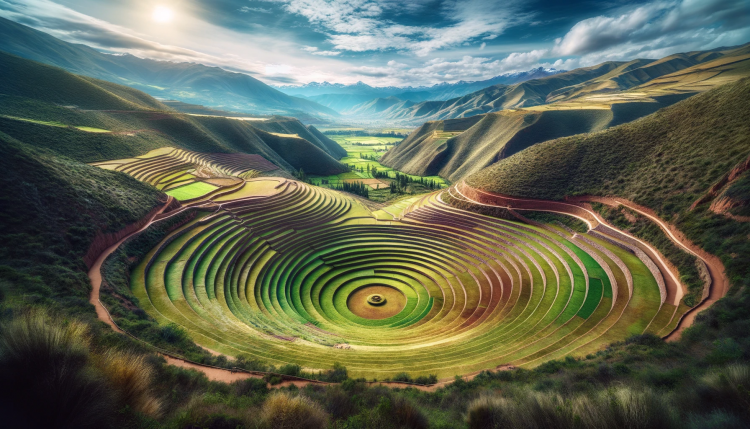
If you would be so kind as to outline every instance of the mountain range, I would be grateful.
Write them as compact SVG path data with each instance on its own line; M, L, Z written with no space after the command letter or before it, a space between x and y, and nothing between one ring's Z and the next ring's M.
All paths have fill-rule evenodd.
M287 95L246 74L227 71L223 69L194 63L179 63L139 58L129 54L121 55L105 54L85 45L69 43L45 33L0 17L0 50L25 58L59 67L71 72L136 88L154 97L181 101L234 111L265 115L272 114L291 115L305 118L309 116L321 118L332 118L338 116L336 112L311 100Z
M536 144L549 140L576 134L596 132L640 118L698 93L750 76L750 43L742 46L676 54L657 60L636 60L625 62L608 62L514 85L496 85L466 96L442 102L434 101L419 103L406 102L392 98L375 100L361 107L355 114L365 117L375 117L391 123L404 120L423 124L408 136L404 141L387 152L379 161L384 165L414 175L436 175L456 181Z
M444 82L430 86L399 86L374 87L361 82L349 85L325 82L313 82L303 85L296 86L288 85L274 87L289 95L308 98L320 104L345 114L351 115L354 111L361 110L361 104L365 104L377 98L389 98L394 97L404 101L419 102L429 100L446 100L468 94L496 84L516 84L527 80L541 78L564 72L565 71L539 67L527 71L502 74L487 80L479 81L461 81L453 83Z
M154 149L165 147L173 147L208 153L243 153L260 155L280 168L272 174L287 175L302 169L312 174L337 174L348 169L337 160L346 155L346 151L311 125L305 125L295 118L277 116L255 120L243 120L214 116L187 114L176 111L145 93L133 88L86 76L76 75L59 68L0 52L0 131L9 137L29 145L47 149L80 162L92 162L137 156Z
M638 59L630 61L611 61L538 79L533 79L511 85L497 84L464 96L442 101L411 102L406 100L370 103L372 107L359 106L355 109L356 115L365 116L371 121L418 125L427 121L459 118L510 109L547 105L558 102L573 102L603 105L611 104L613 95L631 91L625 97L632 101L639 98L643 101L650 101L643 94L657 92L661 95L688 92L694 93L711 88L737 75L744 76L748 71L750 44L737 47L718 48L708 51L697 51L672 55L658 60L648 59ZM657 91L657 81L662 89ZM388 108L379 108L387 104Z

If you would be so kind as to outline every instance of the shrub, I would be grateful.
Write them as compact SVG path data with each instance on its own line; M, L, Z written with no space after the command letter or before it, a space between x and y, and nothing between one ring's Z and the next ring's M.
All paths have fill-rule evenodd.
M103 379L86 369L90 361L88 331L85 325L77 322L64 323L52 319L42 312L33 312L3 324L0 336L0 407L4 427L107 428L113 412L113 398Z
M330 413L333 418L338 419L344 419L356 413L356 406L352 400L352 395L339 386L334 386L327 389L325 393L325 405L326 411Z
M109 350L95 359L95 364L105 376L110 386L114 388L120 402L128 405L138 412L153 416L158 416L162 404L154 395L151 388L152 370L146 361L146 356L132 353Z
M405 372L401 372L392 377L392 381L399 382L413 382L413 379Z
M656 395L650 390L637 391L627 388L621 388L594 396L580 395L568 400L557 394L533 393L524 390L516 393L515 397L482 396L470 403L467 414L467 420L470 428L604 428L667 428L673 426L668 407L661 396Z
M505 398L489 396L482 396L470 403L467 414L467 421L470 429L490 429L500 427L502 420L502 409L507 401Z
M420 376L415 379L414 382L418 384L429 385L436 384L438 380L437 375L433 374L432 374L428 376Z
M345 366L337 362L335 362L332 369L321 374L320 380L324 381L338 383L343 382L348 379L348 372Z
M750 417L750 367L743 365L730 365L720 370L710 373L704 377L703 381L707 388L706 390L700 392L702 399L709 401L722 408L745 414L747 418Z
M320 406L303 396L293 396L289 393L283 392L278 392L268 398L263 405L262 412L262 417L265 424L272 429L314 429L325 428L328 424L328 415L322 410Z
M428 426L428 422L427 418L421 410L413 404L404 398L400 397L396 397L393 401L393 415L397 423L403 427L411 429L426 429Z
M283 375L294 376L298 377L300 376L302 372L302 368L300 365L294 364L287 364L279 368L278 373Z
M247 379L234 382L231 385L233 389L235 394L239 396L248 396L259 393L264 394L268 393L269 389L265 380L256 378L247 378Z
M187 336L182 328L175 324L170 324L161 328L161 336L163 340L169 343L177 343L185 339Z

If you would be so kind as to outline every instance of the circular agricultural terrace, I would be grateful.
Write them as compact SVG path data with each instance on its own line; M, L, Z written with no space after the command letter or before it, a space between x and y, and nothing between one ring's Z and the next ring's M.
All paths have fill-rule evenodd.
M678 301L665 291L664 277L646 255L625 240L599 234L575 234L560 227L504 220L460 210L442 202L443 191L412 200L406 208L402 202L398 221L381 219L393 217L394 206L378 214L346 194L281 178L256 178L190 200L200 213L194 220L169 234L132 272L131 288L141 306L162 325L173 323L183 327L200 346L231 356L245 355L275 365L294 363L309 369L329 369L336 361L346 366L352 376L383 379L405 371L414 376L436 374L442 378L510 364L529 367L570 355L585 355L601 349L604 345L642 332L667 335L679 320Z

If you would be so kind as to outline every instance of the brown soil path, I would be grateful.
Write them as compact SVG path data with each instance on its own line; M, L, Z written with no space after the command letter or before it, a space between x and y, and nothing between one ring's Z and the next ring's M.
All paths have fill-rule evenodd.
M140 228L124 237L114 244L103 251L89 269L88 276L91 282L92 288L89 301L95 307L98 319L103 321L109 325L117 332L124 333L114 322L106 309L99 300L101 284L102 284L101 266L108 256L112 253L126 240L133 235L145 230L154 220L158 216L172 203L173 197L169 196L167 201L160 209L150 216L147 222Z
M707 266L711 279L711 283L708 298L684 314L674 331L666 337L666 341L675 341L679 339L683 330L692 325L698 313L706 309L719 299L723 298L729 291L729 280L726 274L725 268L718 257L705 251L690 241L673 225L660 219L656 213L651 209L621 198L599 197L583 197L591 201L595 201L613 206L622 205L648 218L659 226L673 242L689 253L701 259Z

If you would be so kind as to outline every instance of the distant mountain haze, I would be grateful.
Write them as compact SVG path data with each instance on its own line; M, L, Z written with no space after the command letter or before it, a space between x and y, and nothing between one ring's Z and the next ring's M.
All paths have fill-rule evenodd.
M191 63L178 63L145 59L129 55L115 55L105 54L85 45L68 43L42 32L0 17L0 50L36 61L60 67L71 72L129 86L163 99L173 99L228 110L258 114L275 114L299 116L308 115L324 118L335 118L338 113L311 100L289 96L246 74L226 71L220 68Z
M395 97L404 101L420 102L430 100L445 100L465 95L496 84L512 84L565 72L563 70L547 69L540 67L528 71L503 74L484 81L461 81L454 83L442 83L431 86L379 87L373 87L361 82L349 85L325 82L312 82L304 85L294 86L275 86L275 88L289 95L305 97L348 116L354 111L364 111L361 106L377 98L384 98Z
M161 147L172 147L207 153L242 153L259 155L282 169L273 173L287 175L302 169L310 174L337 174L348 170L338 159L346 155L346 151L311 125L305 125L295 118L277 116L253 121L233 119L217 116L180 113L137 89L94 78L73 74L62 69L9 54L0 51L0 132L27 144L48 149L81 162L94 162L133 157Z

